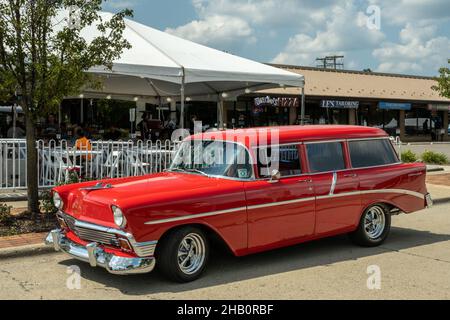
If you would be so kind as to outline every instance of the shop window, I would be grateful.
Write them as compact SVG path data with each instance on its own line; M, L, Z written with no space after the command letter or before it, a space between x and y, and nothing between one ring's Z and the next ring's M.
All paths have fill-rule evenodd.
M349 148L352 166L355 168L369 167L389 164L396 163L399 161L390 141L386 139L380 140L351 141L348 144Z
M345 164L342 146L341 142L331 142L327 143L317 143L307 144L307 150L308 160L311 172L326 172L340 170L345 169Z

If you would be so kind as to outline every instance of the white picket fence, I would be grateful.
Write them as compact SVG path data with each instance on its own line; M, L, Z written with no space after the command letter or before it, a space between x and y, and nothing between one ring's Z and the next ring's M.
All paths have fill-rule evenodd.
M80 178L95 179L135 176L164 171L170 164L176 145L169 140L165 141L91 141L92 150L79 150L69 145L66 140L45 142L38 139L36 146L38 153L38 183L41 188L51 187L67 179L73 173ZM26 164L27 158L26 141L21 139L0 139L0 189L22 189L27 187L27 175Z
M135 176L160 172L167 168L170 164L176 149L177 145L168 140L155 142L147 141L91 141L92 150L78 150L74 147L69 145L66 140L45 142L38 139L36 146L38 153L38 183L40 188L52 187L59 183L67 180L71 174L76 174L80 178L97 179ZM26 164L27 158L26 141L21 139L0 139L0 189L25 189L27 185L27 175ZM399 155L401 154L401 142L399 138L390 137Z

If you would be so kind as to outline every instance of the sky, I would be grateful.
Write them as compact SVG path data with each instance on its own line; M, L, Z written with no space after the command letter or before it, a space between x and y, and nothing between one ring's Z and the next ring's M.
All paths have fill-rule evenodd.
M104 11L115 12L124 8L134 9L134 20L157 29L224 51L261 62L309 66L316 66L316 58L331 55L344 55L345 69L360 70L369 68L373 71L406 74L432 76L437 75L439 67L446 66L450 56L450 0L301 0L105 0Z

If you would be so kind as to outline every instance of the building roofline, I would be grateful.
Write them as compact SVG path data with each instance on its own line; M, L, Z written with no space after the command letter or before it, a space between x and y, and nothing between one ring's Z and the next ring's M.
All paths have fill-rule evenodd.
M336 69L320 68L316 67L304 66L294 65L282 64L278 64L266 63L268 65L279 68L288 69L309 70L314 71L329 72L342 73L355 74L379 76L392 77L405 78L416 79L431 80L435 80L435 77L429 76L410 75L402 74L388 73L372 72L360 71L356 70Z

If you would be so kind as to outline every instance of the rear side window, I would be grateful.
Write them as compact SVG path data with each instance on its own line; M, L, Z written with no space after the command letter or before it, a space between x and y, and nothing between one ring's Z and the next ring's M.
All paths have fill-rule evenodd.
M329 142L325 143L318 143L306 144L308 160L311 172L324 172L340 170L345 169L345 163L343 151L341 142Z
M349 145L350 156L352 165L354 168L358 168L375 166L391 164L396 163L399 161L397 156L393 148L391 143L386 139L382 139L378 140L349 141L348 145Z
M258 171L260 178L269 178L271 175L271 170L275 169L279 170L280 174L284 177L289 176L293 176L301 174L301 168L300 159L298 151L297 145L284 145L276 148L264 147L256 149ZM278 152L278 155L274 154Z

